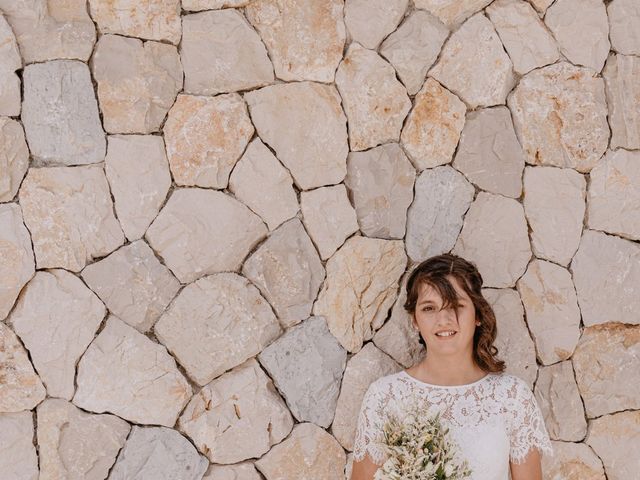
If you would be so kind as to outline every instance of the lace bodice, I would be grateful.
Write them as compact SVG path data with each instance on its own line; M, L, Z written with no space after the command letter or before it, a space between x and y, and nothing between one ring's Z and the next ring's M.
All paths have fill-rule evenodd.
M441 386L428 384L413 377L404 370L378 379L371 384L365 394L359 413L353 453L355 460L361 460L367 453L376 464L381 465L386 457L379 444L382 440L382 426L386 411L401 415L403 407L413 399L418 399L432 413L441 412L441 422L449 428L450 434L472 470L471 480L507 480L511 478L509 462L522 463L532 445L553 457L553 451L540 409L531 389L525 381L516 376L504 373L498 374L491 373L479 380L470 384L458 386Z

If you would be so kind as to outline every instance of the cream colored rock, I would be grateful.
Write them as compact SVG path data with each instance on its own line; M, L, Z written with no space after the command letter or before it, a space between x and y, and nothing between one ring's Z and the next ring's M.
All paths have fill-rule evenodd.
M614 0L607 5L607 10L609 25L609 35L613 50L619 53L630 55L636 55L640 54L640 4L634 0Z
M178 185L220 188L227 188L229 176L236 162L241 156L254 132L245 104L239 94L227 94L213 97L185 95L179 95L169 114L163 129L169 162L173 177Z
M220 465L211 465L202 480L261 480L262 478L254 466L252 462L243 462L233 465L224 466Z
M147 231L145 237L149 244L163 259L165 263L182 283L189 283L204 275L218 272L238 269L246 256L267 233L267 228L257 215L232 197L221 192L202 189L187 188L174 190L168 201Z
M464 103L455 95L431 78L428 78L415 98L413 108L401 133L401 142L414 166L420 171L442 165L450 162L464 126L466 108Z
M19 116L21 107L21 84L20 79L15 72L22 67L22 61L14 33L4 17L0 14L0 115L13 116Z
M72 401L75 405L87 411L98 413L109 412L134 423L163 425L171 427L175 424L178 416L192 395L192 388L177 368L175 361L167 352L163 346L157 344L117 318L110 315L104 328L87 349L79 362L77 378L77 389Z
M622 147L629 149L640 149L640 113L637 108L640 95L640 60L637 56L615 55L610 55L603 71L609 112L609 120L612 132L610 148Z
M480 106L491 106L505 103L506 96L516 83L512 62L505 51L499 38L492 24L481 12L468 19L457 31L455 31L449 38L443 48L438 61L428 74L460 97L471 109ZM489 2L482 0L485 4Z
M181 57L185 72L185 92L206 95L250 89L266 85L273 82L274 78L273 66L268 56L267 51L259 36L239 11L231 9L205 12L183 16L184 35L181 44Z
M38 456L33 441L34 430L32 412L25 411L13 413L0 413L0 431L2 431L2 442L0 442L0 479L35 480L39 478L38 463Z
M245 6L245 14L258 32L269 51L278 78L285 81L308 80L323 82L333 82L335 70L342 57L346 34L343 18L344 0L328 0L321 2L313 0L255 0Z
M527 163L533 164L572 168L583 173L590 171L604 153L607 147L609 132L607 121L607 110L604 89L604 81L590 69L574 66L567 62L561 62L533 71L524 76L509 97L507 102L512 114L517 135L527 155Z
M14 198L25 175L29 165L29 153L25 138L23 127L18 121L5 117L0 117L0 202L9 202Z
M313 314L325 316L331 332L345 349L355 354L362 348L363 342L372 338L375 331L384 323L388 310L396 299L399 280L406 267L407 260L402 241L374 239L354 235L329 259L326 266L327 272L327 279L313 307Z
M93 75L98 85L97 92L103 116L104 128L108 133L149 133L158 131L178 92L182 87L182 68L176 47L159 42L147 41L107 34L102 36L98 42L92 61Z
M233 463L255 457L260 457L276 444L280 443L293 429L293 420L284 402L277 393L270 378L263 372L256 360L251 359L203 387L190 401L179 420L178 428L192 440L200 451L206 455L213 463Z
M423 9L428 11L440 19L444 24L453 29L473 14L481 10L493 0L414 0L415 7L419 9Z
M543 478L548 478L552 480L604 480L606 479L602 462L600 459L589 446L583 443L561 442L552 440L551 442L554 453L553 458L546 455L542 456L542 466Z
M353 41L357 42L366 48L375 50L383 39L392 32L394 31L402 19L407 8L408 0L345 0L344 13L345 23L348 30Z
M253 2L255 0L182 0L182 9L189 11L211 10L232 7L243 7Z
M540 14L544 14L548 8L555 0L528 0Z

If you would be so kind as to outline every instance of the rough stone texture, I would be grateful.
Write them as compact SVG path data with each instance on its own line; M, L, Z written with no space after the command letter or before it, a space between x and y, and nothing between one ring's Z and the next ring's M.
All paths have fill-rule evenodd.
M434 78L450 90L454 92L472 108L480 106L490 106L505 103L506 96L515 84L515 79L512 62L505 51L500 40L492 24L482 13L478 13L465 22L459 29L452 34L444 46L438 61L428 74ZM482 0L485 4L489 2Z
M282 326L286 328L296 324L309 316L312 306L325 277L325 271L317 252L299 219L294 218L281 225L269 237L244 263L242 273L254 283L272 306Z
M580 337L580 310L578 306L577 298L570 271L553 263L536 259L530 263L525 274L517 281L517 287L526 312L528 325L536 345L537 355L543 365L548 365L571 358ZM573 440L579 441L582 437Z
M533 252L537 258L547 259L565 266L570 262L579 245L583 227L583 220L585 212L586 182L584 175L567 168L539 167L526 167L524 174L524 185L525 193L523 203L526 215L531 231L531 243Z
M92 18L97 24L101 33L111 33L151 40L166 41L177 45L181 39L180 0L153 0L142 2L131 2L131 0L89 0L89 6Z
M414 106L401 133L401 141L413 165L420 171L450 162L452 158L465 122L466 105L457 97L431 78L428 78L414 100Z
M214 97L183 95L179 95L170 112L163 130L167 147L167 153L174 180L179 185L209 187L221 189L227 187L230 173L236 162L240 157L254 132L245 104L239 94L227 94Z
M415 7L421 9L427 10L441 20L445 24L453 30L466 19L475 13L481 10L493 0L414 0Z
M122 320L143 333L150 329L176 294L180 286L178 281L165 266L160 263L149 246L141 239L121 248L107 257L86 267L82 272L82 278L87 284L100 298L112 313Z
M336 85L341 95L349 126L349 138L351 150L361 151L389 141L398 141L403 121L411 107L411 102L404 87L396 78L394 69L374 51L366 49L356 43L352 43L336 73Z
M450 31L436 18L426 11L416 10L409 15L399 28L385 39L380 48L380 54L393 65L400 79L410 95L416 94L420 89L425 79L427 72L436 60L441 48Z
M321 258L325 260L332 256L350 235L358 231L358 222L356 213L349 201L344 183L335 186L325 187L300 193L300 203L304 225L319 251Z
M28 65L23 69L24 96L21 118L23 122L30 151L35 160L44 165L57 164L78 165L102 162L105 156L106 144L89 70L86 64L73 60L56 60L43 63Z
M463 225L463 217L469 208L475 192L473 187L464 176L449 166L441 166L433 169L428 169L422 172L415 182L415 197L407 215L407 232L405 241L408 256L414 261L422 261L431 256L449 252L454 245Z
M195 11L219 9L231 7L243 7L256 0L182 0L182 9L189 11Z
M528 0L540 14L544 14L548 8L555 0Z
M35 372L26 352L13 331L3 323L0 323L0 376L3 380L0 384L0 412L17 412L32 409L45 398L46 392L40 379Z
M106 178L103 169L97 166L80 166L78 167L54 167L30 169L20 189L19 198L23 213L25 223L31 233L37 268L64 268L77 273L93 258L106 255L124 243L124 235L113 213L113 207Z
M640 4L634 0L614 0L607 5L607 10L609 25L609 35L613 49L619 53L631 55L636 55L640 54Z
M638 106L638 100L640 96L640 59L636 56L610 55L603 71L609 112L609 120L612 132L610 148L622 147L629 149L640 149L640 112Z
M521 146L516 136L509 110L504 105L492 108L472 111L467 116L455 157L452 166L461 172L472 182L482 189L489 192L499 194L517 199L522 194L522 174L525 163L525 156Z
M189 376L200 385L204 385L231 368L258 354L263 348L281 335L282 330L268 303L262 297L256 287L252 285L244 278L234 273L220 273L202 278L184 288L155 325L154 331L159 341L163 343L185 369Z
M254 457L260 457L274 445L282 441L292 430L293 420L284 402L276 392L271 380L262 370L255 359L251 359L230 372L226 373L201 389L191 400L180 418L178 428L191 438L199 450L215 463L232 463Z
M282 336L263 350L258 357L261 364L273 379L275 385L284 397L291 412L299 422L309 421L326 429L333 421L343 373L346 365L347 353L329 331L326 321L323 317L312 317L290 329Z
M38 271L22 292L16 306L7 319L30 353L33 364L45 385L49 396L63 398L69 400L73 397L76 363L92 340L106 313L106 309L95 294L76 276L64 270L56 270Z
M570 266L573 276L584 325L591 326L608 322L620 322L632 324L640 324L640 295L638 289L640 285L640 246L636 243L597 231L586 230L582 237L579 248Z
M346 0L344 10L345 23L352 39L366 48L375 50L383 39L392 32L394 31L402 19L407 8L408 0Z
M33 441L33 412L26 412L6 413L0 414L0 430L2 434L0 441L0 479L35 480L39 478L38 467L38 456Z
M134 426L131 433L114 466L109 475L109 480L128 480L132 478L140 479L171 480L175 479L186 480L200 480L207 469L208 460L198 453L191 443L176 431L162 427L144 427Z
M157 215L171 185L171 177L162 137L153 135L146 136L140 135L116 135L108 137L108 146L105 161L105 171L115 202L115 211L121 226L128 240L133 241L142 237L150 224Z
M640 409L640 398L638 394L638 383L640 379L640 326L627 325L616 322L609 322L605 324L585 327L573 357L573 362L577 384L584 402L587 417L591 419L603 415L627 409Z
M262 478L251 462L238 463L240 464L226 466L214 465L210 465L209 469L202 480L262 480Z
M77 389L73 399L75 405L86 410L97 413L110 412L135 423L164 425L172 427L192 394L192 388L177 368L175 361L163 348L117 318L110 315L104 328L87 349L79 362L77 378Z
M182 68L176 46L151 41L143 42L137 39L108 34L102 36L98 42L92 61L92 71L98 85L97 92L103 117L105 131L111 133L150 133L158 130L182 85Z
M165 263L182 283L189 283L204 275L222 271L237 270L245 257L267 233L267 228L258 216L232 197L221 192L202 189L190 188L175 190L158 216L150 226L145 236L152 248L163 258Z
M23 127L18 121L4 117L0 117L0 202L7 202L12 200L15 196L19 188L21 182L28 168L29 162L29 153L25 138Z
M72 404L60 399L52 398L44 401L37 407L37 436L39 449L40 471L40 480L68 479L72 480L102 480L107 478L109 470L114 463L117 455L124 444L131 427L127 422L115 416L109 415L97 415L85 413Z
M15 71L22 68L22 61L15 37L11 28L4 17L0 14L0 115L15 116L20 114L21 105L20 78L16 75Z
M590 171L604 153L607 147L609 132L603 80L590 69L574 66L566 62L560 62L534 71L524 76L509 97L507 103L512 113L517 135L527 155L527 162L531 164L573 168L582 173Z
M556 62L559 57L559 52L554 38L545 27L538 15L529 3L518 0L499 0L492 3L486 10L504 45L513 63L514 69L517 73L522 75L532 70Z
M263 86L273 82L274 78L273 66L268 56L267 51L259 36L239 11L231 9L212 11L183 16L184 32L181 47L181 56L185 72L185 92L196 94L211 95L223 92L231 92Z
M404 237L406 229L407 210L413 199L413 190L416 174L413 167L398 144L394 143L380 146L364 152L350 152L347 161L347 173L344 182L349 191L356 213L359 228L365 236L389 239L400 239Z
M397 296L398 282L406 267L407 259L402 242L397 240L373 239L354 235L329 259L326 266L327 272L327 279L314 305L313 314L325 317L331 332L345 349L352 353L356 353L362 348L363 342L372 338L375 331L382 326L389 310Z
M343 18L344 0L329 0L321 2L314 0L256 0L245 6L245 13L264 41L274 65L276 76L283 81L312 80L323 82L333 82L335 70L342 57L346 33Z
M297 196L293 186L293 180L290 174L258 137L249 144L244 153L231 172L228 185L229 189L235 196L263 219L270 230L274 230L285 221L295 216L299 209Z
M247 93L243 96L249 107L251 116L260 138L274 150L278 158L290 171L297 186L304 190L341 182L346 174L346 160L348 152L346 118L340 104L340 97L335 87L311 82L298 82L294 83L274 85Z
M550 458L547 454L542 456L542 469L544 478L570 480L606 480L602 463L600 459L589 446L583 443L576 443L552 441L552 447L554 451L554 456Z
M547 10L544 19L546 24L553 34L563 55L572 63L589 67L597 72L601 71L610 49L609 34L609 27L605 3L601 0L557 0Z

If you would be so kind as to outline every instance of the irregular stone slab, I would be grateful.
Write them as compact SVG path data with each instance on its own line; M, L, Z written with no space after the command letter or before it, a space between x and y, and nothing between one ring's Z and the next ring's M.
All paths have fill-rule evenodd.
M82 272L82 278L87 284L100 298L112 313L122 320L143 333L149 330L164 311L179 289L180 284L167 268L159 262L152 250L142 239L121 248L105 258L86 267Z
M146 41L107 34L100 37L92 61L92 71L98 86L97 91L103 118L105 130L110 133L150 133L158 130L182 86L182 68L176 47L158 42Z
M517 134L527 156L527 163L531 164L573 168L582 173L588 172L603 155L607 147L609 131L603 79L596 77L592 70L574 66L566 62L561 62L533 71L524 76L509 97L507 102L512 114ZM536 101L530 102L533 97Z
M398 144L392 143L373 148L364 152L350 152L347 162L347 175L344 182L349 190L357 216L359 227L365 236L389 239L400 239L405 237L407 210L413 199L413 189L416 173L413 167Z
M585 407L589 419L627 409L639 409L640 399L637 393L640 373L640 326L627 325L617 322L609 322L605 324L585 327L573 357L576 379Z
M631 55L636 55L640 54L640 4L632 0L617 0L610 2L607 6L607 10L609 25L609 35L613 50L619 53Z
M363 342L372 338L375 331L382 326L389 310L397 296L398 282L406 267L407 259L402 240L392 240L374 239L353 235L326 263L327 279L313 307L313 314L325 317L331 332L345 349L355 354L362 348Z
M283 442L275 446L265 455L254 463L267 480L282 480L294 478L312 478L316 480L333 480L343 477L346 460L345 452L334 438L324 430L311 423L302 423L296 425L291 435Z
M394 0L390 1L384 0L346 0L344 10L345 23L348 30L353 41L357 42L366 48L374 50L378 47L381 41L388 35L395 30L402 19L407 8L408 0Z
M605 81L606 93L609 111L609 120L612 132L610 148L623 147L629 149L640 149L640 114L637 108L637 99L640 94L640 59L636 56L610 55L603 71L603 77Z
M584 326L591 326L608 322L622 322L632 324L640 324L640 296L637 289L640 284L640 247L636 243L597 231L585 230L578 249L570 265L581 311Z
M428 11L440 19L445 24L453 30L466 19L475 13L481 10L493 0L414 0L415 7L419 9L423 9Z
M34 480L39 478L38 463L38 456L33 441L33 412L25 411L26 412L6 413L0 414L0 428L2 432L2 440L0 444L0 477L5 479Z
M105 155L106 144L88 67L82 62L70 60L56 60L43 63L28 65L23 69L24 97L21 118L23 122L28 143L34 160L44 165L56 164L79 165L102 162Z
M571 169L546 167L526 167L524 174L524 186L525 192L523 204L528 222L531 228L531 246L536 257L547 259L565 266L570 262L579 245L583 227L583 220L585 211L586 181L583 175Z
M241 201L259 215L265 222L270 230L274 230L285 221L295 216L299 209L297 196L293 186L293 180L290 174L259 138L255 138L248 146L244 153L231 172L228 185L230 191Z
M204 275L222 271L237 270L246 256L267 233L266 227L259 217L238 201L221 192L201 189L175 189L164 207L149 228L145 236L151 247L163 258L165 263L182 283L189 283Z
M182 480L200 480L207 469L208 463L207 459L198 453L191 443L176 431L168 428L160 427L144 427L134 426L131 433L114 466L109 475L109 479L116 480L127 480L131 478L151 478L159 480L169 480L178 478Z
M219 9L231 7L244 7L255 0L182 0L182 9L189 11L195 11Z
M385 39L380 48L380 54L392 64L410 95L415 95L420 89L425 79L427 72L436 60L441 48L449 34L449 30L437 18L425 11L415 9L406 19L399 28Z
M559 57L559 52L554 38L548 31L531 5L525 2L514 0L500 0L491 4L486 10L504 45L514 65L514 69L518 74L522 75L536 68L551 64L557 61Z
M341 100L335 87L309 82L274 85L246 93L243 97L249 106L251 116L260 138L274 150L278 158L291 173L297 186L304 190L342 182L346 173L346 158L348 153L346 119L340 104Z
M420 171L450 162L453 155L465 122L465 116L466 108L463 102L433 79L428 78L414 100L414 106L401 133L401 142L414 166Z
M0 115L15 116L19 116L21 104L20 78L16 75L15 71L22 68L22 62L15 37L11 28L4 17L0 14Z
M553 458L547 455L542 457L542 470L545 478L561 478L569 480L606 480L603 465L600 459L589 446L583 443L560 442L551 440L551 442L554 453Z
M56 167L29 169L19 193L20 204L24 215L25 223L31 233L37 268L63 268L76 272L80 271L91 259L107 255L124 243L124 235L113 213L113 208L108 185L103 169L97 166Z
M259 33L268 50L274 66L276 76L283 81L312 80L323 82L333 82L335 70L342 57L346 34L343 18L343 0L329 0L322 2L311 0L256 0L246 5L245 10L246 16Z
M192 394L192 388L177 368L175 361L167 352L165 348L152 341L114 316L110 316L107 320L104 328L87 349L78 365L77 383L78 387L72 401L75 405L88 411L97 413L110 412L132 422L143 424L158 424L172 427Z
M131 241L141 238L150 224L157 215L171 185L171 176L162 137L154 135L116 135L108 137L108 147L105 162L105 171L115 202L115 210L122 228L127 238Z
M4 117L0 117L0 202L10 202L15 196L29 165L29 153L25 138L23 127L18 121Z
M206 456L214 463L232 463L254 457L259 457L269 450L271 446L280 442L292 431L293 420L284 402L276 392L271 380L262 370L255 359L251 359L240 366L220 377L204 387L192 398L179 420L178 428L187 435Z
M92 18L97 24L102 34L107 34L111 33L151 40L167 41L177 45L181 37L180 0L152 0L148 2L140 3L129 0L89 0L89 5Z
M282 326L286 328L296 324L309 316L312 306L325 277L325 271L317 252L299 219L293 218L280 226L269 237L245 262L241 273L253 282L273 307Z
M529 265L525 274L517 282L517 288L525 308L528 325L536 345L538 357L543 365L548 365L571 358L580 337L580 321L581 317L576 294L571 275L569 271L553 263L534 259ZM574 439L579 442L584 436Z
M519 198L522 192L522 174L525 163L525 156L521 146L516 136L509 110L504 105L492 108L473 111L467 115L464 127L452 166L461 172L472 182L483 190L513 198Z
M3 323L0 323L0 376L3 380L0 384L0 412L18 412L32 409L45 398L46 392L41 380L35 372L26 351L13 331ZM31 435L29 438L31 443Z
M447 88L457 94L471 109L481 106L491 106L505 103L506 96L516 83L511 60L506 53L498 36L492 24L482 13L478 13L465 22L461 27L452 34L444 46L439 60L430 71L430 75ZM490 3L482 0L484 4Z
M50 480L64 478L73 479L102 480L107 478L109 471L125 441L131 428L127 422L113 415L96 415L86 413L64 400L50 397L37 407L37 432L40 467L40 480Z
M16 333L29 351L34 365L45 385L49 396L63 398L69 400L73 397L76 363L91 342L106 313L105 307L96 295L76 276L64 270L38 271L31 281L26 286L8 320Z
M261 364L273 379L275 385L284 397L291 412L299 422L308 421L327 428L333 421L343 373L346 365L347 353L329 331L326 320L321 317L311 317L300 324L288 330L285 334L265 348L258 357Z
M417 179L415 185L415 197L407 215L407 225L406 246L409 257L416 262L421 261L429 257L447 252L454 246L463 225L463 217L472 202L475 191L473 187L464 176L449 166L443 166L423 171Z
M571 62L578 65L589 67L597 72L601 71L610 49L609 30L606 8L602 0L557 0L547 10L544 18L544 22L553 34L563 55Z
M544 14L549 6L556 0L528 0L540 14Z
M178 360L190 377L200 385L204 385L231 368L258 354L263 348L281 335L282 330L269 305L260 294L257 288L249 283L246 279L234 273L222 273L202 278L184 288L155 325L154 330L156 336Z
M163 129L171 171L174 179L178 185L209 187L222 189L227 187L230 173L236 162L242 154L254 132L254 128L249 117L245 103L238 94L227 94L214 97L183 95L179 95L169 114Z
M225 466L215 465L211 465L202 480L262 480L262 478L251 462L244 462L234 465Z
M358 231L358 222L356 214L348 198L346 189L343 183L335 186L318 188L314 190L302 192L300 198L300 202L304 225L315 244L323 260L327 259L343 244L347 237Z

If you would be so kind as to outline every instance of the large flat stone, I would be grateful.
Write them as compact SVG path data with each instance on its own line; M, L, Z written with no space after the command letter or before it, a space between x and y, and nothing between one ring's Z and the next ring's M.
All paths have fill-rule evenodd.
M0 441L0 478L16 480L35 480L39 479L38 456L33 441L34 430L33 423L33 414L29 411L0 414L0 430L2 434Z
M616 0L607 4L607 10L609 25L609 35L612 45L612 49L619 53L630 55L636 55L640 54L640 4L634 0Z
M366 48L374 50L378 47L381 41L388 35L395 30L402 19L407 8L408 0L346 0L344 8L344 17L346 26L352 39L362 45Z
M611 415L607 415L591 421L591 427L585 442L593 449L604 465L607 479L619 479L632 478L640 469L640 457L628 453L640 450L640 411L627 411Z
M428 11L437 17L450 28L454 29L470 16L486 7L493 0L414 0L415 7L419 9L423 9Z
M211 465L202 480L262 480L262 478L254 466L252 462L243 462L233 465Z
M640 149L640 114L637 100L640 96L640 59L636 56L618 55L609 55L603 73L605 83L609 114L609 120L611 128L611 143L610 148L622 147L628 149Z
M0 115L13 116L19 116L21 108L21 81L15 71L22 68L22 61L16 40L13 32L5 17L0 15Z
M560 478L570 480L606 480L602 460L596 455L591 447L584 443L561 442L552 440L551 442L554 453L553 458L545 454L542 458L542 469L544 478Z

